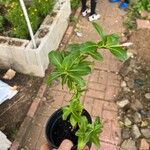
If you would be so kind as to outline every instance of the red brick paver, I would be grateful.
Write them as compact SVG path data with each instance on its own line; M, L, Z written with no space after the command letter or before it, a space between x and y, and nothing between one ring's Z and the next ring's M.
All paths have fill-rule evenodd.
M87 82L87 89L82 96L82 101L86 110L92 115L92 118L95 118L96 116L100 116L104 125L103 131L100 137L101 142L101 146L100 150L119 150L120 136L121 132L118 124L117 115L117 107L115 103L115 97L118 92L120 84L120 79L117 73L121 65L121 63L114 58L109 52L108 50L100 50L104 58L104 62L95 62L95 65L91 74L85 78ZM67 105L72 95L68 91L66 86L62 89L61 84L55 83L57 84L47 88L47 91L42 103L38 109L34 117L32 122L31 127L26 134L26 137L23 144L21 148L25 150L39 150L40 146L45 140L45 133L44 135L45 128L45 124L50 115L56 110L63 106ZM124 30L122 24L122 16L125 14L124 11L118 9L118 4L112 4L107 0L102 0L98 2L97 12L101 14L101 18L97 22L102 25L106 33L117 33L121 34ZM79 22L77 26L82 33L82 37L77 37L76 35L72 36L70 42L82 42L92 40L99 40L99 36L97 35L90 22L88 22L86 18L80 17ZM33 114L31 112L29 116Z

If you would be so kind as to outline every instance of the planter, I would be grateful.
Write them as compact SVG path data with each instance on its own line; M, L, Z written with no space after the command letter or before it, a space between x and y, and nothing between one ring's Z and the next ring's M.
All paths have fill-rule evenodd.
M56 4L55 5L52 15L48 15L44 20L40 27L34 36L36 41L37 47L36 49L33 49L32 41L14 38L12 38L0 36L0 68L12 68L17 71L22 73L35 75L36 76L44 77L45 75L45 71L48 67L49 62L48 58L48 54L51 50L56 49L57 49L66 30L67 29L69 17L71 13L70 2L69 0L58 0Z
M54 148L58 148L61 143L64 139L68 139L72 141L74 145L78 145L77 144L77 136L75 136L75 133L78 129L78 127L74 129L72 127L69 121L67 120L64 121L62 118L62 116L63 112L61 108L59 109L53 113L51 117L48 120L47 125L46 123L46 128L45 132L48 143ZM85 110L83 110L83 116L84 114L87 118L90 124L91 122L92 124L92 120L90 114ZM75 146L71 149L73 150L76 150L76 146ZM91 147L91 143L87 143L88 146Z

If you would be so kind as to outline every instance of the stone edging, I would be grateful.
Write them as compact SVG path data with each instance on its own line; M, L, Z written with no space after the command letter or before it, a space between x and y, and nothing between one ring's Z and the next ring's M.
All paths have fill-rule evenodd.
M20 127L20 128L17 134L16 138L12 144L11 148L9 149L12 150L17 150L22 142L25 136L26 131L27 131L30 124L32 120L36 113L37 109L39 106L42 98L46 90L47 86L44 82L40 87L38 93L36 97L32 103L24 120ZM65 46L60 47L63 48L64 48L69 41L70 38L72 34L75 27L75 25L73 26L69 25L69 26L66 31L61 43ZM78 21L80 14L80 8L78 8L74 16Z
M73 25L69 25L69 27L68 27L64 36L61 42L62 45L63 43L63 46L60 46L60 49L64 49L66 45L69 41L72 34L76 25L71 26ZM81 10L80 7L76 10L74 17L78 20L80 15Z

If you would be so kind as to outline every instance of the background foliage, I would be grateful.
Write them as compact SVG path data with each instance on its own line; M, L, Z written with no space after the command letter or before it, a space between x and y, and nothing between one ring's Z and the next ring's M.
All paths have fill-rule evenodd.
M71 7L73 10L78 8L79 4L80 4L80 0L71 0Z
M10 30L9 32L9 36L11 36L21 38L29 38L29 34L24 16L18 0L2 0L0 3L0 8L3 8L1 9L0 10L0 14L3 13L3 18L4 19L0 18L0 32L4 30L4 25L5 27L7 22L7 27L8 25ZM37 29L44 18L45 16L53 10L53 7L55 3L55 0L33 0L31 4L32 5L28 5L27 8L32 27L34 32L36 32Z
M0 0L0 32L6 31L7 32L7 36L10 36L20 38L30 38L25 19L21 8L18 0ZM27 7L29 16L34 33L36 32L43 19L48 13L52 12L56 0L32 0L32 3L27 3ZM72 10L73 10L77 9L80 3L80 0L71 0L71 6Z
M127 16L125 19L124 24L128 29L131 29L135 27L135 22L136 18L140 18L141 17L140 13L143 11L145 11L150 12L150 0L138 0L135 4L131 5L128 11ZM150 19L150 17L149 15L148 18L145 19Z

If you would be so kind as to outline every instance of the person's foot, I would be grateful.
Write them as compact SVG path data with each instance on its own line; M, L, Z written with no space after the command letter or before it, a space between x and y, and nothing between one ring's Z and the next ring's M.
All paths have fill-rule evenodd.
M90 16L89 17L89 21L94 21L99 19L100 18L100 14L94 14Z
M128 6L129 4L125 2L121 2L123 3L120 3L119 7L120 9L124 9L128 8Z
M82 12L82 16L84 17L92 11L88 8L86 10Z
M110 2L115 3L116 2L120 2L120 0L110 0Z

